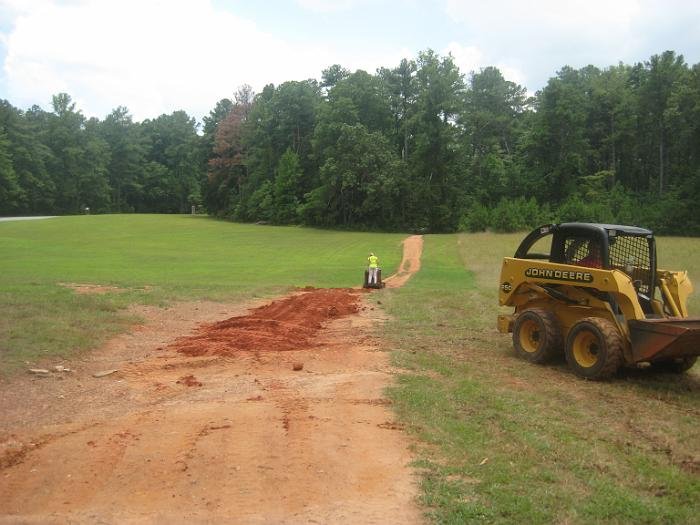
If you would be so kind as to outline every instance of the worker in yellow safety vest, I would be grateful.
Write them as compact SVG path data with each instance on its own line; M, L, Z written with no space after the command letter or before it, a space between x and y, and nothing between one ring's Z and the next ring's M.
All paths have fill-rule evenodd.
M379 266L378 265L379 257L375 256L373 252L370 252L368 259L369 270L368 277L368 284L377 284L377 274Z

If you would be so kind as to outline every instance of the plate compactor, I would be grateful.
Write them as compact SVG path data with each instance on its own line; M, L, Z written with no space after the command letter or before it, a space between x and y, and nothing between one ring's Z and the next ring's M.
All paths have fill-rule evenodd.
M499 305L514 307L514 314L498 316L498 330L504 333L511 332L516 353L530 362L542 363L563 352L570 368L579 376L595 380L608 378L622 366L643 363L671 372L681 373L691 368L700 354L700 318L688 318L687 299L693 289L686 272L657 269L655 238L650 230L629 226L582 223L565 223L541 226L529 234L522 242L513 257L504 258L500 278Z
M382 282L381 272L381 268L378 268L377 271L376 283L369 283L369 270L365 269L364 273L364 277L363 288L367 288L380 289L385 287L385 283Z

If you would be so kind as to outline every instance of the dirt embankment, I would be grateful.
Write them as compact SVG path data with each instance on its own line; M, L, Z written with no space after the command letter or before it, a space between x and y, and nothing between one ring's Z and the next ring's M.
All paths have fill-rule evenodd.
M381 312L364 301L365 293L358 290L306 290L244 313L238 306L189 302L164 311L152 309L145 312L151 321L131 334L121 336L82 362L70 363L73 372L41 378L21 378L0 387L0 522L58 523L225 522L260 523L417 523L423 519L415 503L417 488L409 466L408 440L395 420L383 392L394 372L372 333L383 320ZM418 269L419 250L398 276L407 278ZM91 373L108 367L120 370L113 374L95 379Z

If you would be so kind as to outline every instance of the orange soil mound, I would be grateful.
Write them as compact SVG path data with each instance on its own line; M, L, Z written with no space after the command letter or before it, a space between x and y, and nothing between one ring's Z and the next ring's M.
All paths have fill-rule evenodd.
M249 315L236 317L200 327L194 335L177 340L169 347L189 356L217 355L228 356L240 351L286 351L304 348L326 321L354 313L358 311L358 291L347 289L317 289L276 301L253 310Z

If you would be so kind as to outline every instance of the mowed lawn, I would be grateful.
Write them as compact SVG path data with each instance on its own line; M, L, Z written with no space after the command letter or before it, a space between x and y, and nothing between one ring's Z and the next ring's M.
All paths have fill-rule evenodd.
M304 228L236 224L198 216L156 215L104 215L65 217L34 221L0 222L0 376L50 357L70 358L78 352L98 346L109 336L126 329L137 320L126 314L125 307L132 303L164 304L169 301L189 299L238 300L279 295L297 287L348 287L360 285L369 250L377 252L386 276L394 271L401 260L403 235L324 231ZM61 283L104 285L121 288L117 293L79 295Z
M524 234L426 235L421 272L402 289L382 291L377 297L393 319L387 326L387 347L393 350L395 364L406 370L390 393L397 413L408 431L416 436L416 466L421 474L424 506L435 523L700 523L700 440L698 434L700 391L700 364L684 376L639 370L625 371L610 382L583 381L569 372L563 359L543 367L527 363L516 358L510 336L496 332L498 278L502 256L513 254ZM700 239L663 238L657 243L661 268L686 269L700 286ZM691 301L691 314L700 315L700 303L697 292Z
M627 370L610 382L583 381L569 372L563 360L541 367L516 359L510 336L495 331L498 277L502 256L512 255L524 234L426 235L421 271L401 289L376 291L371 296L392 318L378 334L402 371L389 393L399 420L413 437L423 504L434 523L697 523L700 512L700 441L697 436L700 394L700 364L684 376ZM0 346L4 373L52 356L71 356L96 346L112 334L128 329L135 320L124 312L129 303L163 303L191 299L237 300L278 295L298 286L358 286L369 249L379 253L386 274L392 273L400 262L403 235L332 232L309 229L233 224L197 216L118 216L68 217L43 221L0 223ZM688 270L700 289L700 239L661 238L658 247L661 268ZM117 286L123 291L97 295L79 295L59 283L103 284ZM691 314L700 315L700 293L691 297Z

